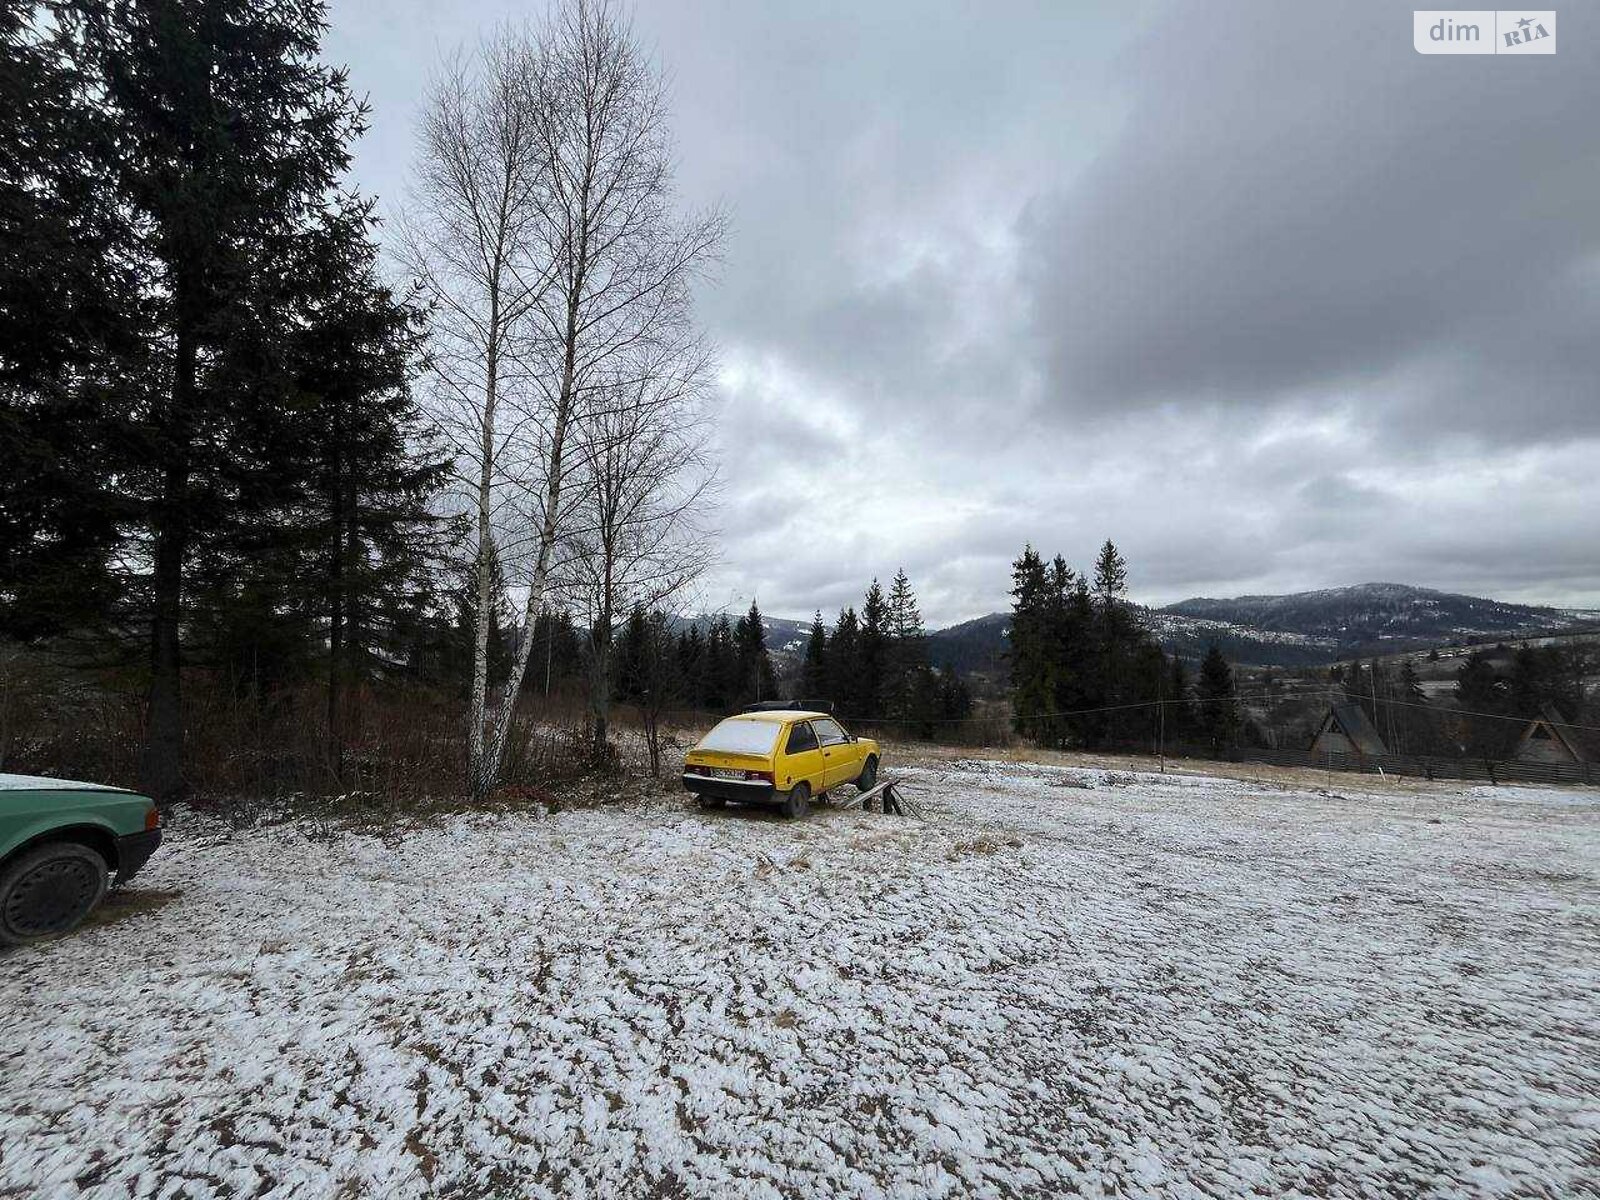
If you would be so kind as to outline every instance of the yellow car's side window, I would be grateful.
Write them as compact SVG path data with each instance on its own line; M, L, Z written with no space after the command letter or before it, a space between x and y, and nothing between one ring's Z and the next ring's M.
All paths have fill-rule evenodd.
M814 722L819 737L822 745L826 746L845 743L849 740L843 729L834 720L823 718Z
M790 731L785 748L785 753L791 755L799 754L819 748L819 741L811 723L802 721L794 724Z

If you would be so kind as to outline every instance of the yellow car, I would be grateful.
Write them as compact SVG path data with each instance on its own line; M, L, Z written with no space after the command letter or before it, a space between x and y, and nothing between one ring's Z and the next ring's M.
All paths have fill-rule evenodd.
M787 816L804 816L812 797L820 797L841 784L852 784L864 792L875 785L880 757L879 746L871 739L854 737L826 713L801 709L758 707L720 721L687 755L682 776L684 787L706 807L719 806L727 801L780 801Z

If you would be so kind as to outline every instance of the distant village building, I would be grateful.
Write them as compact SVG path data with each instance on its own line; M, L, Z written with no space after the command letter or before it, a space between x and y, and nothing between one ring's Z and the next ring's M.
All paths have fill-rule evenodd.
M1560 764L1580 763L1588 761L1588 756L1574 738L1570 728L1553 705L1547 702L1541 706L1540 715L1532 720L1520 736L1513 755L1515 759L1523 761Z
M1311 753L1352 755L1361 758L1388 756L1389 751L1359 705L1352 702L1334 703L1323 719L1311 744Z

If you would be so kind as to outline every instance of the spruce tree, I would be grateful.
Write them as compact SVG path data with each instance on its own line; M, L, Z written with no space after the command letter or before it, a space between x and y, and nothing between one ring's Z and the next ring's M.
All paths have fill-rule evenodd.
M699 709L707 707L705 676L705 653L704 642L697 624L689 623L678 635L676 649L676 672L679 678L684 701L692 708Z
M810 630L801 672L801 689L804 697L812 699L828 698L827 655L828 651L827 632L821 617L820 610L816 610Z
M187 594L195 562L266 502L285 437L278 422L292 413L293 374L285 370L286 342L296 325L299 282L293 276L349 163L349 144L362 128L365 111L350 93L345 74L317 60L325 23L321 4L263 5L244 0L71 0L54 10L62 36L87 80L85 91L119 132L106 183L115 190L126 232L129 269L137 274L143 302L129 313L149 349L147 368L118 382L133 455L119 481L142 535L138 557L150 564L142 583L148 620L151 682L142 772L144 788L160 798L174 794L183 780L181 677Z
M1109 538L1103 545L1096 559L1093 587L1098 607L1103 615L1112 611L1125 594L1127 583L1126 561Z
M1514 743L1519 730L1516 722L1501 718L1511 715L1512 693L1510 684L1496 668L1489 652L1479 649L1471 652L1456 674L1455 703L1464 715L1459 719L1464 745L1469 752L1484 759L1502 757Z
M1059 745L1059 731L1046 715L1056 708L1055 684L1059 654L1059 630L1055 628L1049 583L1043 561L1030 544L1013 564L1012 609L1008 655L1014 725L1017 732L1046 746Z
M750 609L735 625L734 636L738 679L737 694L733 703L742 704L774 699L776 694L775 672L765 642L766 634L765 623L756 602L752 601Z
M965 682L954 669L938 671L938 714L943 722L952 723L966 720L973 712L973 702L970 690Z
M1197 719L1202 736L1213 753L1219 753L1235 744L1242 720L1237 700L1233 670L1216 644L1212 641L1201 664L1196 690L1197 704Z
M96 83L51 5L12 2L0 6L0 464L0 635L21 639L46 638L101 623L120 592L110 565L129 506L115 480L133 450L123 432L125 406L116 388L143 371L145 344L136 321L139 279L127 253L133 235L108 178L116 157L117 121L96 99Z
M905 722L925 721L931 713L933 692L929 672L926 637L917 603L904 568L898 570L887 598L887 618L888 640L884 678L883 709L891 719Z
M706 680L705 703L708 709L715 711L727 710L739 703L741 685L739 663L731 625L725 614L719 614L712 622L707 633L705 674Z
M853 607L847 607L839 613L829 645L827 659L830 696L836 707L835 711L849 719L862 716L861 679L859 648L860 636L859 622Z
M1126 561L1109 538L1102 546L1096 561L1093 584L1099 657L1099 693L1095 705L1105 709L1093 724L1105 744L1117 742L1130 713L1117 707L1131 701L1128 685L1128 660L1132 641L1130 624L1123 607L1127 581Z
M1182 659L1175 654L1172 658L1164 690L1165 712L1165 738L1170 743L1181 744L1194 734L1195 726L1194 709L1188 671Z
M420 349L420 316L377 280L376 247L370 239L371 205L348 199L325 215L317 235L307 240L296 280L301 322L288 341L286 359L294 375L293 418L280 423L290 440L269 457L276 482L250 509L268 515L268 529L253 521L257 542L287 544L296 563L286 593L314 613L327 648L325 675L329 734L335 766L342 761L342 697L346 685L370 677L375 664L398 647L391 614L409 604L426 603L439 565L433 546L446 535L445 524L432 510L431 499L444 483L448 463L433 445L409 385ZM298 478L298 487L287 488L284 477Z
M1091 741L1100 727L1101 714L1084 711L1104 705L1104 670L1093 600L1086 578L1071 569L1059 554L1051 563L1048 574L1048 600L1050 616L1050 645L1053 658L1053 709L1062 715L1051 719L1061 731L1061 740Z
M889 613L886 598L878 581L874 579L865 596L862 610L857 660L857 700L859 709L856 715L862 719L874 720L882 717L886 682L890 666L890 638Z

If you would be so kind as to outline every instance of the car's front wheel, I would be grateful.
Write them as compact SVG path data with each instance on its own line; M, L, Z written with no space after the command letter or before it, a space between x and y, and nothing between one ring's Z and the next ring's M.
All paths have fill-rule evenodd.
M47 939L68 933L88 916L104 897L110 879L106 861L92 849L74 842L51 842L24 853L0 871L0 944L18 945Z
M869 791L876 784L878 769L878 759L874 756L867 759L856 782L857 787L861 792Z
M791 818L805 817L809 809L810 788L808 784L802 782L794 785L787 794L783 806L783 811L785 815Z

